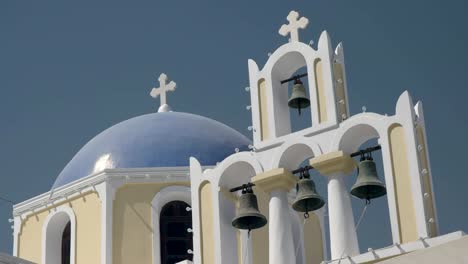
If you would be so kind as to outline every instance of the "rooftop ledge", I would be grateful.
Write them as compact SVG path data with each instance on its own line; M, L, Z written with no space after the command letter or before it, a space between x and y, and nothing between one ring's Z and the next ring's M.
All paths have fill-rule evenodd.
M439 245L462 238L466 234L462 231L457 231L451 233L431 238L421 238L415 241L402 244L395 244L384 248L372 250L373 249L369 249L369 252L354 256L350 257L346 256L340 259L331 260L327 261L323 261L322 264L348 264L365 263L370 261L383 260L422 249L430 248Z

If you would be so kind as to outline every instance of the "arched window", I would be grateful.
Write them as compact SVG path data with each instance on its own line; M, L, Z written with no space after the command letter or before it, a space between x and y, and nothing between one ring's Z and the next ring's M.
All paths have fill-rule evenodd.
M71 250L71 222L68 222L62 234L61 249L61 264L70 264Z
M187 252L193 248L192 233L188 233L188 229L192 227L192 220L191 211L186 210L190 205L182 201L173 201L166 204L162 209L160 215L160 240L161 264L173 264L187 259L192 260L192 255Z

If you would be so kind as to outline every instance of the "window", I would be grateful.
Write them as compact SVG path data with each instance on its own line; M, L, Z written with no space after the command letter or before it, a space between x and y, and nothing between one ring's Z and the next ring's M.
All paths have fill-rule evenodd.
M71 242L71 222L68 222L62 234L61 249L61 263L64 264L70 264L70 260Z
M187 229L192 227L192 220L191 211L187 211L186 208L190 207L186 202L180 201L173 201L168 203L162 208L160 216L160 240L161 264L173 264L187 259L192 260L192 255L187 252L193 248L192 233L189 233Z

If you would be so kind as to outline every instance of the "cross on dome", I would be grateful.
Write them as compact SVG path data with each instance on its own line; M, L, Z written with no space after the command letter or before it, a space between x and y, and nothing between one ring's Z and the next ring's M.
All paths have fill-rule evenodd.
M299 20L299 13L295 11L292 11L288 14L287 19L289 22L289 24L283 24L279 30L279 34L283 36L288 36L286 35L290 34L290 42L298 42L299 38L298 29L305 29L309 22L309 20L305 17L301 17Z
M175 91L176 87L176 83L173 81L169 81L171 82L167 83L168 78L166 74L162 73L161 74L158 79L160 84L159 88L153 88L150 93L150 94L153 98L157 98L159 95L161 104L158 110L158 112L165 112L170 111L170 108L166 101L166 92L171 92Z

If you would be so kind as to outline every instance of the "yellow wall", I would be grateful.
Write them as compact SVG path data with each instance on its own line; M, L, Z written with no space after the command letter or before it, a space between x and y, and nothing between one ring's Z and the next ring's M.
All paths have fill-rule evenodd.
M113 264L127 264L131 263L146 264L151 264L153 256L152 247L153 242L152 239L153 232L152 221L152 212L151 203L154 197L162 188L173 185L183 185L188 186L188 183L179 182L181 183L156 183L132 184L126 185L118 189L115 196L113 211Z
M389 129L389 135L390 149L394 179L395 192L398 220L400 228L399 233L400 233L401 243L404 243L417 240L418 236L414 204L412 195L411 180L409 169L407 147L404 128L398 124L394 124Z
M259 106L260 118L261 136L261 140L265 140L269 139L270 136L269 131L268 106L267 88L265 79L260 79L258 82L258 92Z
M18 241L19 245L18 250L18 256L27 260L37 263L41 263L42 237L42 227L45 219L49 211L45 211L29 217L23 221L22 229Z
M314 64L315 76L315 83L317 91L318 106L319 116L319 123L326 122L327 120L326 98L323 71L323 65L322 61L319 59L317 60L316 60Z
M200 186L199 192L200 220L200 232L202 255L202 264L215 264L215 254L214 233L213 228L214 224L213 221L214 219L212 194L211 183L205 180Z
M428 197L424 201L425 210L428 219L431 218L435 220L435 210L433 202L434 201L433 196L432 190L430 173L426 146L425 141L425 137L423 129L419 126L417 126L416 131L417 135L418 143L422 147L421 151L418 151L421 168L421 170L425 169L428 173L426 175L422 175L423 193L427 193ZM438 235L436 225L435 223L429 223L428 229L429 237L433 237Z
M252 247L252 257L253 263L258 264L269 264L269 251L268 253L269 243L268 224L263 227L259 229L253 230L251 231ZM255 194L256 194L260 212L268 218L269 212L269 195L256 187ZM238 263L242 264L241 262Z
M322 232L319 219L314 213L310 213L309 212L310 216L305 223L304 228L304 246L306 261L306 263L311 264L320 264L324 260L323 251L324 253L323 245ZM303 220L303 214L300 214L300 219Z
M100 248L101 243L100 239L101 229L101 205L99 197L96 192L87 192L66 202L70 206L74 212L76 217L76 264L100 263ZM48 211L55 207L64 204L62 203L38 212L30 216L23 221L22 228L19 238L18 256L36 263L41 263L42 257L42 230L44 222L48 215L54 211Z

